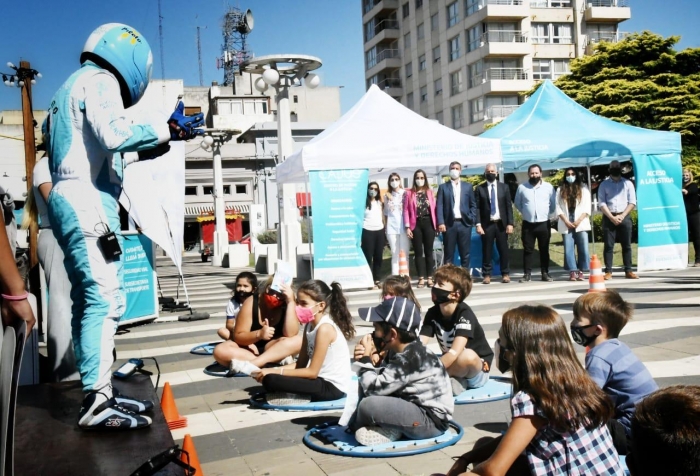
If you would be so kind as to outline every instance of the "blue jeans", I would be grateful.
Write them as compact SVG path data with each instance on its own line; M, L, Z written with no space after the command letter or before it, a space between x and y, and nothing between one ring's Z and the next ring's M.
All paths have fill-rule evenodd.
M582 231L580 232L570 232L562 235L563 239L565 256L566 268L570 271L574 271L578 270L588 272L589 268L588 231ZM577 261L574 252L574 244L578 251L578 259Z

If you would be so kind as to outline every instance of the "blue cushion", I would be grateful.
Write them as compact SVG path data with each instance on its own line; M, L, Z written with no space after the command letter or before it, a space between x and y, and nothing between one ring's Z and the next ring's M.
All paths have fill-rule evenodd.
M503 378L491 376L485 386L478 388L466 390L459 395L455 397L455 404L469 404L495 401L510 398L512 394L512 385L509 380Z
M206 343L197 345L190 350L190 354L201 355L213 355L214 348L223 341L219 342Z

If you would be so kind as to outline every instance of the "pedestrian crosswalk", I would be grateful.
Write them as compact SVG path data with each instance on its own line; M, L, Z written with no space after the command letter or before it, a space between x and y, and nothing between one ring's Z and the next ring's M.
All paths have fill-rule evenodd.
M170 381L180 413L188 417L189 427L173 432L174 439L180 439L187 433L207 444L220 440L219 445L231 445L231 452L245 459L245 452L253 454L264 449L242 444L241 440L256 435L283 433L286 446L298 445L306 427L293 422L322 417L317 412L295 413L253 410L247 404L250 393L261 389L251 378L221 378L208 376L201 370L213 361L212 357L192 355L188 352L196 344L219 341L216 331L225 321L224 312L236 274L243 270L215 268L209 263L185 261L183 269L192 308L210 313L210 319L196 322L171 322L178 314L163 313L156 323L124 330L116 337L118 364L131 357L157 357L161 368L160 386ZM624 328L620 337L647 366L661 387L681 383L700 384L700 310L700 269L691 268L679 271L643 274L639 280L612 279L604 284L617 290L636 307L633 320ZM588 282L568 282L563 272L553 283L540 282L503 284L498 281L486 286L476 282L466 302L472 307L492 346L496 340L502 312L524 303L543 303L553 306L568 324L572 318L572 304L577 297L588 290ZM509 413L508 401L457 407L454 419L466 427L478 427L481 423L504 419L493 415ZM358 336L348 344L352 347L361 335L371 332L371 325L359 320L357 309L380 303L380 292L376 290L346 292L350 310L355 319ZM163 296L175 297L179 286L182 301L184 296L175 268L164 260L158 259L158 274ZM429 288L413 289L424 312L432 305ZM214 453L204 458L212 467L223 457ZM576 347L582 359L584 350Z

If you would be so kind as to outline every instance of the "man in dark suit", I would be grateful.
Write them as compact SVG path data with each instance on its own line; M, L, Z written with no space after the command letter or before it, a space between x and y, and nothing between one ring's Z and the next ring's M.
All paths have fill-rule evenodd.
M462 165L456 161L451 163L449 167L450 181L442 184L438 187L436 210L436 215L439 232L443 233L444 259L445 264L452 263L456 246L459 251L462 267L469 269L470 259L471 230L476 221L477 207L472 184L460 181Z
M485 169L486 182L478 186L475 193L478 211L476 229L482 240L483 260L483 284L490 284L491 280L493 243L495 239L500 258L501 273L503 283L509 283L508 235L512 233L514 222L511 197L508 187L504 184L498 182L497 168L495 164L488 164Z

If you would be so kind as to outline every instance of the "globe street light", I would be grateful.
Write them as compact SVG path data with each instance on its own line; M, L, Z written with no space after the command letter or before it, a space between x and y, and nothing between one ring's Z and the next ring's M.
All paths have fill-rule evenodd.
M276 93L277 112L278 162L286 160L293 152L293 147L289 98L289 87L299 84L303 78L306 86L312 89L320 85L320 78L311 72L321 67L322 63L320 59L312 56L302 55L271 55L249 59L241 65L241 70L249 73L263 75L254 82L255 88L262 93L270 86L274 88ZM278 193L281 206L280 212L279 235L281 259L292 265L296 270L296 247L302 243L301 234L301 228L298 220L299 214L296 204L296 189L295 184L278 185Z

